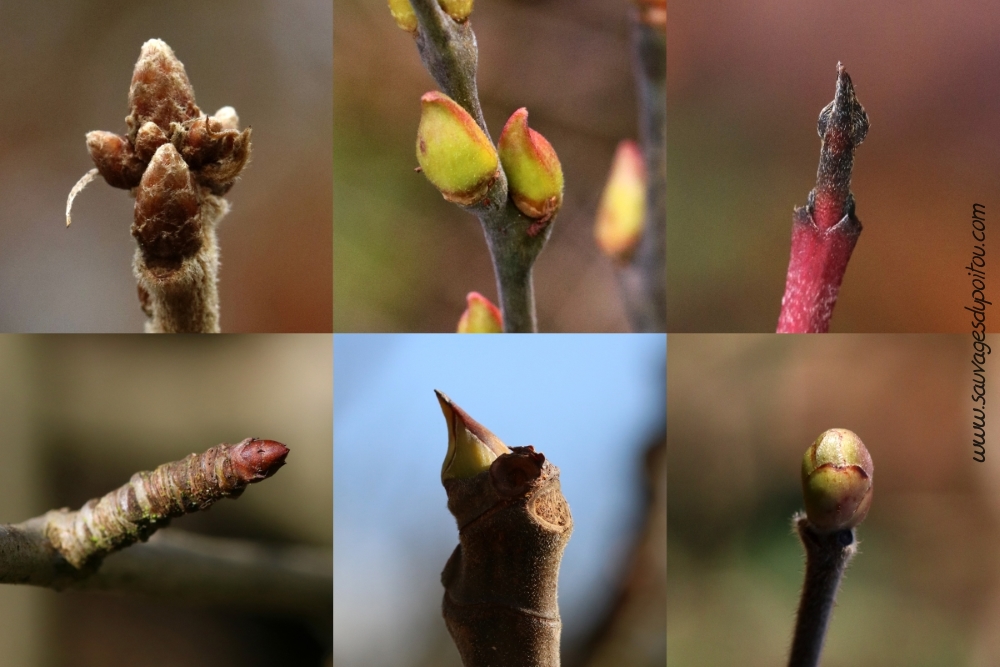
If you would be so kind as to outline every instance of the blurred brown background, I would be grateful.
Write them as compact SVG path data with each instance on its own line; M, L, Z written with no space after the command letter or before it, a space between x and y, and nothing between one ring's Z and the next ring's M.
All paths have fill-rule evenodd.
M448 202L417 172L414 146L422 94L437 87L423 68L412 36L396 27L384 0L335 0L334 74L335 286L335 331L454 331L468 291L478 291L497 302L491 260L477 219ZM529 124L553 143L565 172L565 199L547 246L537 261L534 272L540 331L624 331L627 325L610 261L600 255L593 241L593 217L618 140L636 137L635 93L629 58L626 0L497 0L477 3L471 19L479 45L479 91L486 121L495 141L510 114L523 105L529 109Z
M846 573L828 635L822 664L829 667L997 665L1000 659L996 628L1000 620L1000 468L992 451L998 440L988 420L986 464L973 463L971 443L971 339L967 336L834 335L819 337L760 335L670 335L668 341L668 665L767 666L785 664L804 567L803 550L791 528L792 513L802 509L800 467L805 449L826 429L838 427L853 429L867 445L875 465L874 501L867 519L858 529L860 552Z
M251 436L280 440L291 448L286 464L274 477L248 488L238 500L222 500L207 511L173 520L170 529L281 544L301 544L332 548L332 347L330 336L151 337L141 336L6 336L0 336L0 420L5 430L0 446L0 523L20 522L54 508L78 506L127 482L131 475L225 442L234 443ZM0 642L5 667L199 666L248 665L318 666L330 655L332 636L332 590L330 616L322 620L253 613L238 607L221 608L134 595L82 592L60 592L24 586L0 585Z
M94 0L72 3L44 1L0 4L0 245L0 331L141 332L143 320L131 267L135 244L129 233L134 199L100 180L90 185L75 202L72 228L65 229L64 210L68 190L92 165L83 137L91 129L124 132L129 82L142 43L153 37L165 39L186 67L200 107L208 114L225 105L235 106L243 126L253 126L253 161L227 197L233 209L219 227L222 262L220 282L221 320L223 332L330 332L332 324L331 183L331 4L325 0L222 0L210 3L180 0L152 3L125 3Z
M995 176L1000 170L1000 152L988 149L1000 141L996 110L1000 104L1000 62L994 44L1000 21L997 4L979 0L948 4L922 0L901 6L853 0L826 2L724 0L720 2L672 2L668 30L668 294L670 331L775 331L788 261L793 206L804 205L815 180L820 144L815 128L820 109L834 97L837 61L844 63L872 122L868 138L857 150L853 186L863 231L851 260L832 322L833 332L954 332L966 330L967 266L971 253L970 220L973 201L986 205L988 221L997 207Z

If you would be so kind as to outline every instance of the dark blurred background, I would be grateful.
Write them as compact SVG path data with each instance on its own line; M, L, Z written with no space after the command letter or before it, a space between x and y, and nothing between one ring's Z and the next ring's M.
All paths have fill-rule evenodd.
M336 0L334 49L335 301L336 331L454 331L468 291L478 291L497 302L491 260L477 219L446 201L424 177L416 172L415 139L420 113L420 95L437 87L420 62L413 38L394 24L384 0ZM611 263L598 252L593 240L593 218L617 142L637 135L634 85L630 65L626 0L494 0L477 3L471 19L479 45L479 91L486 121L495 142L508 116L521 106L529 108L529 124L549 140L559 155L566 181L565 199L548 243L536 264L534 272L540 331L625 331L627 326Z
M820 109L834 98L837 61L844 63L871 120L870 133L857 152L853 183L858 215L864 226L848 270L831 325L834 332L954 332L966 329L965 304L970 290L964 266L969 263L972 243L969 224L973 201L987 206L987 220L997 207L995 176L1000 168L1000 152L985 149L1000 141L995 111L1000 103L1000 62L994 44L1000 21L996 4L981 0L947 4L924 0L900 6L854 0L804 3L793 0L697 2L672 2L668 38L668 294L670 331L774 331L785 284L793 207L804 204L815 179L820 143L815 127Z
M210 3L180 0L152 3L127 3L93 0L72 3L44 1L0 4L0 180L0 331L140 332L143 321L131 267L135 244L129 233L134 200L127 193L96 180L75 201L72 228L65 229L64 212L68 190L92 165L83 137L91 129L124 133L130 77L142 43L151 38L164 38L184 64L203 112L210 113L225 105L235 106L243 126L254 127L252 162L227 197L233 208L218 228L222 258L220 281L221 323L224 332L320 332L332 330L331 179L331 4L326 0L222 0Z
M141 336L6 336L0 337L0 420L5 432L0 447L0 523L19 522L59 507L75 508L126 483L131 475L212 447L254 436L282 441L291 449L286 464L274 477L248 488L238 500L222 500L208 511L175 519L169 528L218 537L242 538L264 543L310 545L330 550L332 537L332 349L330 336L153 337ZM332 613L324 619L257 613L236 606L220 607L123 594L47 590L24 586L0 585L0 642L5 667L103 667L117 665L213 667L242 665L316 667L331 657Z
M802 508L800 469L804 451L825 430L836 427L852 429L863 439L874 460L874 499L868 517L857 530L861 551L847 571L828 632L823 661L825 667L1000 665L1000 644L996 630L1000 620L1000 536L1000 465L991 453L998 439L989 427L986 463L973 463L971 443L971 344L968 336L833 335L821 337L670 335L668 373L668 665L680 667L695 665L758 667L785 664L804 567L803 549L791 529L791 515Z

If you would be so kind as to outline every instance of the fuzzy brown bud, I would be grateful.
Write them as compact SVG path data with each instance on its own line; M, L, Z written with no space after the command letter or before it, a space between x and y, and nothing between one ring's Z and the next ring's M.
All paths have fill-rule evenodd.
M230 189L249 160L251 147L251 128L240 132L236 129L229 129L221 122L214 117L203 116L183 124L171 124L172 141L184 159L192 170L197 181L212 190L213 194L222 195ZM230 124L234 119L225 117L226 124Z
M86 141L92 159L100 174L111 186L126 189L130 189L138 185L146 166L144 161L135 154L131 145L125 138L113 133L104 131L92 131L87 134Z
M142 178L137 192L132 233L147 259L157 258L163 260L179 261L198 252L201 242L200 197L187 166L174 146L168 143L157 150Z
M126 119L129 130L129 138L134 140L140 128L147 122L152 122L166 132L172 122L182 123L202 115L195 101L194 92L183 65L166 43L158 39L152 39L143 44L140 55L135 67L129 93L130 114Z

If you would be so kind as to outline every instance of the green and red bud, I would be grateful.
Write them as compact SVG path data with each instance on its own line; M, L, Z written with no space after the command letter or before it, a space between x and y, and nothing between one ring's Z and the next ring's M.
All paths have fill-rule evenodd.
M446 200L465 206L473 205L481 201L498 176L498 156L490 140L469 113L460 105L442 92L427 92L421 99L422 109L416 145L417 158L423 173L438 189Z
M543 222L550 220L560 208L563 197L564 180L560 162L551 144L540 134L527 126L528 111L523 107L514 112L505 125L499 139L498 145L500 160L508 180L510 194L517 208L527 217Z
M595 239L602 251L613 259L623 263L628 261L642 236L645 212L646 180L645 164L640 149L634 141L624 140L619 143L614 158L612 168L597 211L595 227Z
M844 429L832 429L823 433L809 448L804 455L802 469L802 483L807 516L811 524L819 531L824 533L853 528L863 521L870 507L873 490L873 464L869 453L860 438L854 432Z
M477 292L470 292L467 296L467 307L459 319L457 333L502 333L502 317L498 308L487 298Z
M441 472L442 481L449 479L462 479L472 477L489 469L493 462L498 456L512 452L498 437L469 416L466 412L456 405L443 392L435 391L448 426L448 448Z
M390 11L394 19L399 27L412 33L416 33L418 25L416 16L409 0L388 0ZM473 0L437 0L440 6L455 22L463 22L469 17L473 8Z

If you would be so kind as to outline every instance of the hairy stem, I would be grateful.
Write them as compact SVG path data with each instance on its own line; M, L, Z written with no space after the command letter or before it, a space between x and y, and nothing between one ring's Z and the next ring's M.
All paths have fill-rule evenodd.
M551 224L540 225L522 214L509 198L507 177L501 165L496 179L482 202L464 208L480 220L490 252L496 279L504 331L510 333L537 331L537 327L531 268L551 234ZM457 23L443 11L436 0L410 0L418 20L417 46L423 63L442 91L463 107L490 138L477 93L476 75L478 56L476 38L469 21Z
M851 79L839 62L836 98L821 111L818 122L818 132L822 140L816 187L810 193L806 206L795 208L790 258L777 333L826 333L850 257L862 229L861 222L855 217L855 203L850 188L855 148L862 143L868 131L869 121L865 110L857 100Z
M134 274L137 279L141 306L149 319L145 326L146 333L220 333L218 285L219 250L215 228L230 208L225 199L206 193L201 209L202 221L200 247L196 254L181 261L158 262L146 256L141 248L136 250L133 265Z
M826 631L842 576L847 565L857 550L854 530L850 528L821 534L814 528L804 514L799 513L793 520L794 526L805 548L806 554L806 572L797 617L794 638L788 665L792 667L816 667L819 663Z
M558 575L562 554L573 528L572 519L560 486L558 469L530 447L517 447L495 459L489 469L471 477L445 479L443 483L448 495L448 507L458 522L460 543L449 559L441 576L445 590L443 611L446 623L466 667L559 667L561 622L557 599Z
M666 188L666 96L665 92L666 38L664 29L642 20L639 8L633 8L631 17L633 64L639 96L639 130L647 177L645 214L642 238L630 263L618 272L621 288L632 329L637 332L666 332L665 262L666 246L665 232L666 222L665 196Z

